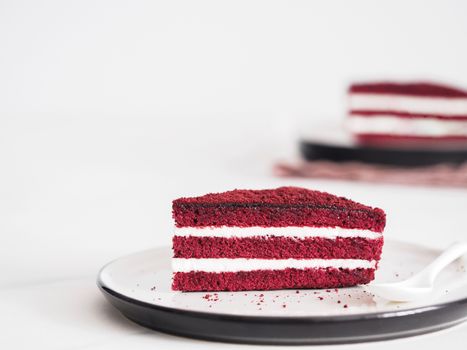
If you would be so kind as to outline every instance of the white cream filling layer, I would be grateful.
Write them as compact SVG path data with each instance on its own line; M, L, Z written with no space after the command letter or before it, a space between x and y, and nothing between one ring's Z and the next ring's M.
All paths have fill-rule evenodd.
M334 239L338 237L347 238L351 238L358 237L372 239L380 238L382 234L368 230L354 229L348 229L337 227L296 227L292 226L286 227L233 227L224 226L220 227L204 227L200 228L192 227L175 227L174 232L175 236L217 237L229 238L231 237L240 238L262 236L293 237L300 238L317 237Z
M347 120L347 125L350 131L359 134L379 134L398 135L421 136L435 137L452 136L467 136L467 121L460 121L433 119L403 118L385 115L360 116L353 113Z
M391 111L440 115L450 116L463 115L467 115L467 98L452 98L407 96L379 94L351 93L349 96L349 106L351 110Z
M374 269L376 266L376 261L372 261L356 259L247 259L241 258L237 259L215 258L202 259L184 258L172 258L172 268L174 272L189 272L193 271L212 272L218 273L223 272L253 271L258 270L281 270L289 268L299 269L318 268L341 268L348 269L369 268Z

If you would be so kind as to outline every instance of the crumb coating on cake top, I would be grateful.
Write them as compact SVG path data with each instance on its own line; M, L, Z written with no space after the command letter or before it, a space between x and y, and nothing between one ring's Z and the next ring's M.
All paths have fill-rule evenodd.
M383 210L367 206L342 197L323 192L296 187L281 187L276 189L260 190L236 190L220 193L212 193L197 197L180 198L173 201L173 216L178 227L189 226L238 226L242 227L251 226L321 226L370 229L379 232L383 231L385 224L385 214Z
M289 206L300 205L308 205L328 207L339 207L360 210L372 210L373 208L353 201L343 197L339 197L329 193L297 187L281 187L276 189L254 190L245 190L237 189L221 193L211 193L197 197L185 197L174 200L174 205L188 205L192 204L207 205L250 205L254 206L269 205Z

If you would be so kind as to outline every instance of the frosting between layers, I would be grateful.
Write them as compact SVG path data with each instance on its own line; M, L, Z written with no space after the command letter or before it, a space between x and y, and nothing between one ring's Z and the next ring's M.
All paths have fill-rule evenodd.
M349 98L349 106L351 110L358 110L381 111L388 110L396 112L408 112L422 114L453 116L463 116L467 115L467 98L424 97L404 96L399 95L383 94L350 93Z
M347 125L352 132L359 134L377 134L402 135L439 137L448 136L467 136L467 121L459 121L435 119L423 118L425 119L410 119L393 116L384 115L360 116L356 114L352 114L347 121Z
M248 259L240 258L236 259L218 258L197 259L185 258L172 258L172 270L175 272L187 272L198 271L219 273L224 272L254 271L259 270L283 270L288 268L299 269L338 268L347 269L376 269L376 260L371 261L356 259Z
M174 236L218 237L223 237L227 238L232 237L239 238L261 236L268 236L306 238L312 237L331 238L335 238L339 237L346 238L351 238L358 237L372 239L380 238L383 234L369 230L355 229L348 229L337 227L296 227L292 226L286 227L238 227L223 226L219 227L174 227Z

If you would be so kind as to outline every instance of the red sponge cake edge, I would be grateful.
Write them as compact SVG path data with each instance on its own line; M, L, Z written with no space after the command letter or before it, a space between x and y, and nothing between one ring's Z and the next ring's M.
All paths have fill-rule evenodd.
M173 239L174 266L173 289L183 291L218 291L263 290L297 288L337 288L369 283L374 277L374 273L381 255L384 239L382 234L386 217L384 211L323 192L294 187L283 187L272 190L238 190L190 198L181 198L173 201L173 216L175 220L175 233Z

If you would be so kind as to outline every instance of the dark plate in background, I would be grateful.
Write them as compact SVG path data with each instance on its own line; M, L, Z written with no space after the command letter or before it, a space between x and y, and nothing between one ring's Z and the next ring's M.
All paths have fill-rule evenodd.
M318 160L323 160L337 162L361 162L365 163L405 167L414 167L429 166L441 164L461 164L467 161L467 145L457 142L447 142L435 143L431 142L409 143L409 144L401 142L400 144L393 142L386 144L381 144L359 143L348 133L340 126L328 127L314 127L308 136L302 137L300 144L300 152L304 159L309 161Z

